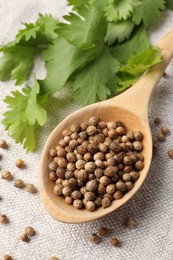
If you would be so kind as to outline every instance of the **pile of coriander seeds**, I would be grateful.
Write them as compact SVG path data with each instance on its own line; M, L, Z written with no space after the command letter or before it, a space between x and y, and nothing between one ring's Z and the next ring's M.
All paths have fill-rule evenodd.
M87 121L80 124L73 124L69 129L65 129L62 133L62 137L57 146L49 151L51 160L48 166L50 179L55 183L54 188L54 193L58 196L64 196L66 204L72 204L75 208L80 209L85 208L90 211L93 211L99 207L106 208L110 206L112 201L120 199L124 196L123 195L133 188L135 181L137 181L144 166L144 159L141 153L143 146L142 142L143 138L143 134L139 131L127 131L126 127L123 122L118 121L114 122L108 122L102 121L94 116Z

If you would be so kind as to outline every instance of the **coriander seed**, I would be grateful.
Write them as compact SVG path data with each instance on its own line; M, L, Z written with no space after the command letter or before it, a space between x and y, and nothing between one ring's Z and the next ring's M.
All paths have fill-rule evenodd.
M25 187L25 185L23 181L24 180L18 179L16 179L14 183L14 187L21 189Z
M164 136L162 132L161 132L157 134L157 139L160 143L161 142L165 141L165 134Z
M16 167L20 168L21 169L25 167L25 162L21 159L17 159L15 163Z
M92 201L87 201L86 204L86 208L87 210L92 212L93 211L95 210L95 206L96 207L94 202Z
M6 170L2 172L1 178L5 180L9 181L13 179L13 176L10 171Z
M6 224L10 221L9 220L6 215L0 215L0 224Z
M26 233L25 233L20 236L20 240L24 242L29 242L30 240L30 239Z
M2 259L3 260L13 260L12 256L8 255L4 255Z
M8 146L5 140L4 139L0 139L0 148L4 148L4 149L8 147Z
M160 124L161 123L161 119L158 117L157 116L154 120L155 125L156 124Z
M59 260L59 258L55 256L51 256L49 260Z
M133 229L135 225L135 221L130 217L129 217L124 221L124 225L126 228Z
M168 135L170 132L169 128L167 127L169 126L164 125L162 126L161 127L161 131L164 136Z
M167 153L169 157L169 158L173 159L173 150L169 150Z
M118 240L117 238L113 237L111 240L111 245L115 247L118 247L120 244L119 238Z
M90 242L94 244L98 244L100 242L100 238L97 234L93 233L92 234L89 239Z
M25 190L29 193L36 193L36 189L34 185L29 183L29 184L26 185Z
M65 198L65 202L68 204L73 204L73 198L70 196L66 196Z
M111 203L109 199L107 198L103 198L102 201L102 207L105 208L109 207Z
M35 235L35 230L30 226L25 228L25 233L26 235L31 236Z
M77 209L81 209L83 205L82 201L78 199L77 199L73 201L73 206Z
M99 228L98 232L99 236L103 237L104 236L108 233L108 229L107 228L102 226L102 227Z
M86 184L86 188L88 191L92 191L91 192L96 190L97 188L97 181L95 180L91 180L87 182Z
M121 199L123 197L123 193L121 191L117 190L113 195L114 198L117 199Z

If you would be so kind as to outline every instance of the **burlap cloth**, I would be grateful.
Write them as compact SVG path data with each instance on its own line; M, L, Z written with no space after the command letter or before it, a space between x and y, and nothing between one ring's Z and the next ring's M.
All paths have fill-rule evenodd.
M88 223L76 225L63 224L51 218L43 207L39 195L32 195L22 190L19 190L13 187L13 182L8 182L0 179L0 195L2 199L0 202L0 214L6 214L9 218L11 222L7 225L0 225L0 257L8 253L12 255L15 260L47 260L50 256L55 255L61 260L113 260L117 259L122 260L169 260L173 259L173 160L169 159L167 155L167 150L173 147L173 65L171 64L167 69L167 76L162 79L156 89L152 98L150 106L149 116L154 140L159 128L154 125L153 120L155 116L160 116L163 123L167 124L170 128L171 132L164 143L160 144L157 151L154 155L150 171L144 184L139 191L128 203L112 214L99 220ZM48 108L49 114L48 120L41 137L38 151L34 153L28 154L7 135L2 124L0 124L0 137L5 139L9 144L9 149L0 151L3 157L0 162L1 170L8 169L14 174L15 178L21 178L27 183L34 183L38 188L38 168L40 156L45 142L49 134L57 124L71 112L79 108L68 91L62 91L57 96L57 98L50 103ZM50 13L60 18L67 12L66 1L62 0L0 0L0 45L12 39L21 26L20 22L34 22L39 12L46 13ZM151 42L156 43L158 39L171 29L173 22L173 13L167 11L163 16L159 24L150 30ZM3 114L6 109L3 99L15 89L14 82L11 81L0 84L0 121L3 117ZM88 242L89 235L93 232L97 232L98 228L103 225L107 227L112 231L99 245L94 245ZM26 226L33 226L36 231L37 235L33 237L30 243L24 243L18 239ZM136 223L136 227L132 230L125 229L122 224L124 220L127 216L132 216ZM15 159L20 157L25 160L27 167L25 170L19 170L14 166ZM117 248L113 248L110 243L111 236L115 236L122 241L121 247ZM38 77L44 77L45 73L43 66L38 62L35 68L35 72Z

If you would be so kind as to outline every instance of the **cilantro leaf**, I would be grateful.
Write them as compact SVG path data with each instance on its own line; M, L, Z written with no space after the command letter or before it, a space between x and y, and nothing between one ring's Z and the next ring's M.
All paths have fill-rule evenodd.
M55 41L54 45L52 45L48 46L48 49L44 51L42 55L43 59L46 63L47 74L46 78L42 81L40 81L41 86L44 93L49 93L49 95L51 95L58 90L63 87L63 86L70 76L78 69L82 67L94 59L96 55L96 50L91 49L87 50L82 50L70 44L69 42L62 38L60 38Z
M99 100L103 100L110 96L111 92L108 87L107 83L114 73L116 73L119 67L119 64L116 59L113 58L109 52L108 48L105 47L100 56L94 61L86 66L76 74L74 76L75 80L71 84L71 86L75 94L75 98L80 101L81 104L84 105L88 104L93 103L99 99Z
M139 77L143 75L143 73L149 69L149 68L155 64L160 62L161 61L161 57L160 52L158 48L149 47L147 50L144 50L138 54L133 56L132 57L128 62L128 64L124 66L121 66L121 67L118 72L117 75L120 79L119 85L122 86L117 90L120 92L124 91L126 89L132 85L137 81Z
M122 1L116 0L111 0L107 1L109 2L107 6L104 8L105 16L106 16L108 21L111 22L116 22L123 19L125 20L132 16L133 11L134 13L134 8L135 8L141 4L142 3L138 0L120 0Z
M79 9L87 4L88 0L87 1L85 0L68 0L68 5L75 7L74 8L74 10L79 10Z
M0 80L4 81L10 79L8 78L12 77L12 79L16 81L16 85L20 85L26 81L33 67L34 63L34 55L40 51L36 48L28 47L29 46L12 45L10 46L6 45L2 47L1 46L0 51L4 53L4 54L0 59Z
M118 43L120 43L124 41L125 40L129 39L129 38L131 34L135 24L130 20L123 20L116 23L108 23L107 33L105 37L105 42L107 42L109 46L110 45L111 45L117 40Z
M51 42L58 37L57 33L55 32L58 27L59 22L57 19L53 18L53 16L45 14L46 15L39 14L39 16L35 24L31 23L27 24L28 23L22 23L25 27L25 28L20 30L16 36L16 41L17 43L22 42L22 44L31 40L30 44L34 44L36 45L49 42L50 43Z
M97 46L100 50L100 46L102 48L103 43L107 28L107 24L105 19L103 16L103 12L97 6L97 9L95 5L91 5L90 8L83 8L81 13L79 14L83 17L82 18L74 13L70 13L70 15L67 15L63 17L65 20L69 22L69 24L60 24L60 29L58 29L58 33L72 44L80 48L91 47L91 48Z
M144 49L148 48L151 45L147 35L146 29L144 26L140 26L134 33L130 39L124 43L120 44L110 48L112 55L121 63L125 63L129 60L131 56L138 53Z
M43 107L44 101L45 103L46 98L42 99L38 96L40 92L40 88L38 82L35 80L33 87L31 88L28 87L23 89L23 93L17 91L13 91L11 96L7 96L4 101L8 106L9 110L3 114L5 117L2 122L6 126L6 130L8 130L9 135L13 137L17 143L21 143L27 151L33 151L36 145L35 140L35 129L37 125L43 126L45 124L47 117L47 113Z
M173 1L171 0L166 0L166 8L167 8L171 10L173 10Z
M161 11L165 9L165 0L143 0L141 5L137 6L134 11L133 17L132 18L133 22L135 22L138 26L143 20L144 25L147 27L150 25L155 23L161 15Z

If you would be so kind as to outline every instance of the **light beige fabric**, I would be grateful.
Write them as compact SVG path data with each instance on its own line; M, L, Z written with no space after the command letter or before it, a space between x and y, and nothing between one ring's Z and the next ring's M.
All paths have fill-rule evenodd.
M157 87L151 100L149 115L154 139L159 129L153 123L154 116L160 116L163 123L167 124L171 129L171 133L167 138L166 142L159 144L158 150L154 155L153 160L149 174L143 186L130 202L125 205L115 212L104 218L93 222L79 225L70 225L61 223L56 221L50 217L43 207L39 195L32 195L13 187L13 182L6 182L0 178L0 195L2 199L0 202L0 214L6 214L10 220L10 224L4 226L0 224L0 259L5 254L9 253L13 256L15 260L47 260L52 255L58 256L60 260L169 260L173 259L173 160L170 160L167 155L167 150L173 147L173 63L167 68L167 76L163 78ZM1 123L0 126L0 137L6 139L9 144L9 150L0 150L3 157L0 163L1 170L8 169L14 174L15 178L21 178L27 183L34 183L38 188L38 170L40 155L47 137L56 125L71 112L79 108L79 105L72 99L72 95L65 90L58 94L56 98L50 103L48 108L49 114L48 121L43 131L38 151L27 155L20 145L15 144L13 140L7 136ZM17 31L22 27L19 21L30 22L34 22L39 12L46 13L51 13L60 18L67 12L66 1L62 0L0 0L0 45L12 39ZM158 39L172 27L173 23L173 13L167 11L164 15L159 24L150 30L151 42L156 43ZM93 245L88 242L89 235L93 232L97 232L98 228L103 225L106 226L111 230L110 235L105 238L99 245ZM4 83L0 82L0 121L6 109L3 99L13 90L15 89L14 82L10 81ZM33 237L30 243L24 243L18 239L26 226L32 226L36 231L37 235ZM136 222L136 228L130 231L124 228L122 224L124 220L127 216L132 216ZM25 170L20 170L15 167L15 159L20 157L25 160L27 167ZM111 236L115 236L123 242L120 248L111 248L110 241ZM35 68L35 72L38 77L44 77L45 73L44 69L39 60Z

